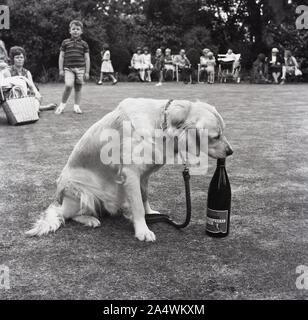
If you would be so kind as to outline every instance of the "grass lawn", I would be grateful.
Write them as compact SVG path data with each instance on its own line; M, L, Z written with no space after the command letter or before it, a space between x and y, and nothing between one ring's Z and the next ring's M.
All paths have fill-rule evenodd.
M73 114L71 102L63 115L57 116L52 112L43 112L39 121L35 124L18 127L7 126L4 113L0 111L0 264L10 267L10 290L0 289L0 299L287 299L308 299L308 291L297 289L295 284L297 276L295 267L308 264L307 246L308 170L308 85L265 86L261 85L231 84L199 85L167 84L157 88L152 84L120 83L116 86L87 84L84 90L82 107L84 115ZM230 236L224 239L214 239L205 235L206 198L208 186L216 165L215 160L211 159L208 175L191 177L192 207L192 221L186 229L179 231L166 224L156 224L151 226L157 237L156 243L141 243L134 238L132 225L123 218L105 218L100 228L90 229L70 221L55 233L41 238L27 238L24 233L53 199L57 179L75 144L86 130L126 97L137 97L187 99L191 100L200 99L216 106L226 122L226 135L234 149L234 155L227 160L227 167L233 194ZM179 218L185 214L184 189L180 168L166 166L152 177L150 188L150 197L153 208ZM60 101L63 84L52 84L39 87L46 103Z

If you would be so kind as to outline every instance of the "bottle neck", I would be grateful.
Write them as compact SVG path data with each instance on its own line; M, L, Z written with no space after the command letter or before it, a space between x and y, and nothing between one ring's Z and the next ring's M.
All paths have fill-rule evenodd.
M224 158L220 158L222 159L218 159L217 162L217 167L225 167L225 163L226 159Z

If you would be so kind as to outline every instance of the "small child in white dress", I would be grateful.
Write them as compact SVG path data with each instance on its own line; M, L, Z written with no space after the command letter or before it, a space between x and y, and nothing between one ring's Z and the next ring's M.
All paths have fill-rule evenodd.
M113 85L115 85L117 82L116 78L114 76L114 71L111 60L111 56L109 48L109 46L107 43L103 45L103 51L101 52L102 60L101 69L100 78L98 82L99 85L102 85L102 83L104 75L106 75L113 81Z

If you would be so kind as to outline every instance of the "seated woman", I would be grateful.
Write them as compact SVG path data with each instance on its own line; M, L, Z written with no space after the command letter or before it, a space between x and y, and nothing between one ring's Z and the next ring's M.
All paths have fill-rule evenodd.
M302 75L302 73L299 69L299 66L297 61L295 57L293 56L291 51L289 50L285 50L284 55L284 63L282 67L282 71L281 84L284 84L286 79L287 74L288 75L293 76L298 76Z
M279 55L279 51L277 48L273 48L272 51L272 52L268 60L269 60L269 72L271 75L273 79L275 84L277 84L279 83L279 79L282 71L282 60Z
M146 69L144 60L144 56L143 56L141 47L137 47L136 51L137 52L133 54L131 61L131 66L134 70L138 72L140 79L143 83L145 80L145 69Z
M210 84L214 84L215 76L215 72L216 60L213 53L212 52L208 52L208 57L206 71L208 79L208 83Z
M28 90L27 95L33 95L37 100L37 111L48 110L53 110L58 106L55 104L50 104L46 106L41 106L42 97L39 92L34 83L30 71L24 68L24 64L26 56L25 50L21 47L15 46L10 49L10 58L12 65L8 67L3 74L4 76L4 81L8 83L10 77L20 76L21 78L25 78L25 88L28 84Z
M151 53L149 51L148 47L144 47L143 50L143 56L145 71L145 80L149 82L151 82L151 74L153 67L151 60Z
M165 51L164 62L164 79L168 81L169 80L173 80L175 71L175 67L172 55L171 54L171 49L167 48Z
M210 51L209 49L205 48L204 50L203 48L202 55L200 57L200 81L203 81L205 84L207 81L207 70L208 54Z
M261 53L260 53L255 61L254 60L251 77L251 83L262 84L271 82L268 79L268 67L265 54Z
M178 69L178 72L182 74L182 78L184 82L184 84L188 84L190 80L191 70L191 64L188 58L186 57L184 49L181 49L179 55L176 56L174 61Z

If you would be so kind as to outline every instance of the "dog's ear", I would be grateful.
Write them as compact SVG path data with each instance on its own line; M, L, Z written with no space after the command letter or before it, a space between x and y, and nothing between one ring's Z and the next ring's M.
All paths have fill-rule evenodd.
M183 100L175 100L170 106L168 112L168 121L171 127L178 129L182 127L182 126L186 120L189 113L191 107L191 103L189 101Z

